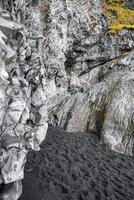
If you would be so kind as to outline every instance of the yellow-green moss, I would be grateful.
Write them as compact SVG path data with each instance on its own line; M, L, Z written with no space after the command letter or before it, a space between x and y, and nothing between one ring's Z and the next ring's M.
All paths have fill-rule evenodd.
M126 9L124 7L125 4L123 0L105 0L103 3L104 10L104 14L109 18L111 26L110 24L109 28L108 26L109 32L115 32L120 30L124 28L130 29L134 29L134 10Z

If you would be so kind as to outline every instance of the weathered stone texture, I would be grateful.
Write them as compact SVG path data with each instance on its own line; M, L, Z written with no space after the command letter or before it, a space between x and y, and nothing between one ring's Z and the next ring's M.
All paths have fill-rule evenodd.
M125 29L113 34L107 32L108 19L104 16L102 5L100 0L47 0L43 1L33 0L5 0L0 2L0 101L1 153L0 161L1 165L1 182L7 183L15 181L23 178L23 166L26 155L29 149L39 150L39 144L44 140L47 128L47 120L51 124L65 129L70 132L94 130L99 135L101 142L105 143L118 152L132 154L134 141L133 131L134 125L134 92L133 88L134 70L134 31ZM12 164L7 172L7 167L11 160Z
M45 0L46 4L47 10L44 14L44 34L45 38L44 47L44 62L46 67L46 71L48 92L48 110L50 123L64 128L68 131L86 131L90 129L94 130L99 134L101 141L107 143L113 149L122 153L127 153L132 154L133 150L133 115L134 111L133 106L133 81L134 77L133 73L134 65L133 59L134 53L134 31L125 29L113 34L107 32L108 21L104 15L101 3L99 0L93 1L85 1L87 0L75 1L67 0L49 1Z
M42 59L42 55L43 33L41 19L38 4L33 3L33 1L21 0L6 0L1 2L0 6L0 49L1 53L0 58L0 128L1 126L0 132L1 136L0 139L1 151L0 155L1 177L0 182L8 183L16 181L23 178L23 171L27 153L30 149L39 150L39 144L44 140L47 129L47 116L45 88L46 86L44 72L44 65Z

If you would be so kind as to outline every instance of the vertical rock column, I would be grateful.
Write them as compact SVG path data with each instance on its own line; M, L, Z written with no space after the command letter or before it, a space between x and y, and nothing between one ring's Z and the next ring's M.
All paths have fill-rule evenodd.
M45 89L46 85L45 78L45 72L42 60L42 48L43 38L41 20L40 16L39 3L38 1L21 0L5 0L0 5L0 56L0 137L0 166L1 170L0 183L8 184L24 178L24 165L28 151L31 149L38 151L40 143L44 140L47 129L47 111Z
M43 5L46 9L41 13L44 17L44 23L43 21L44 27L44 33L45 39L43 51L44 57L44 61L46 68L46 74L48 79L48 83L49 91L51 87L52 94L48 91L48 96L50 97L55 95L55 93L58 93L58 90L66 90L67 86L67 78L64 64L66 60L65 55L66 50L67 46L68 23L68 18L67 5L66 1L59 0L57 1L51 1L45 0Z

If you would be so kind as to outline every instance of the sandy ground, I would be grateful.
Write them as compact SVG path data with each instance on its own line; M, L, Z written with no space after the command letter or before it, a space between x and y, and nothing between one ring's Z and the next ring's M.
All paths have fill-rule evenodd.
M74 133L72 134L66 133L62 130L57 128L50 127L48 131L46 139L42 145L40 152L31 152L28 157L28 161L26 165L25 176L23 183L23 192L22 196L19 200L134 200L134 157L122 155L115 153L104 146L100 145L96 136L92 133Z

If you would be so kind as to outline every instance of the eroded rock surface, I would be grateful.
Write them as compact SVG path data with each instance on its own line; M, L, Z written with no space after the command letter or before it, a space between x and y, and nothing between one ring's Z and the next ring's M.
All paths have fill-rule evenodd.
M47 87L49 122L54 125L61 127L70 132L79 131L95 130L100 135L101 141L107 144L113 149L119 152L131 154L133 153L133 146L134 102L133 84L134 74L134 50L134 31L132 30L123 29L115 33L108 33L108 26L109 22L104 13L101 1L98 0L94 1L79 0L74 1L68 0L48 1L46 0L44 4L45 9L44 16L44 34L45 38L44 45L44 61L46 69L47 83ZM132 4L128 3L129 7L133 9Z
M33 1L17 0L14 1L10 0L0 1L0 167L1 171L0 182L6 184L22 179L24 175L23 171L27 153L31 149L39 151L39 145L45 137L47 128L47 116L46 101L45 88L44 65L42 59L42 48L43 32L41 22L41 18L38 6L39 5L31 2Z
M101 0L41 0L5 0L0 2L0 116L1 138L1 182L7 183L15 181L23 178L23 166L28 149L39 150L39 145L44 138L46 133L48 119L50 124L63 128L69 132L81 131L82 132L92 130L96 132L100 138L101 142L109 145L111 149L124 153L133 154L134 137L133 133L134 125L134 92L133 88L134 84L134 31L130 29L123 29L115 33L108 33L108 27L109 23L108 19L104 14ZM6 169L12 159L11 169ZM129 0L127 5L133 9L132 5ZM5 160L10 161L5 164Z

